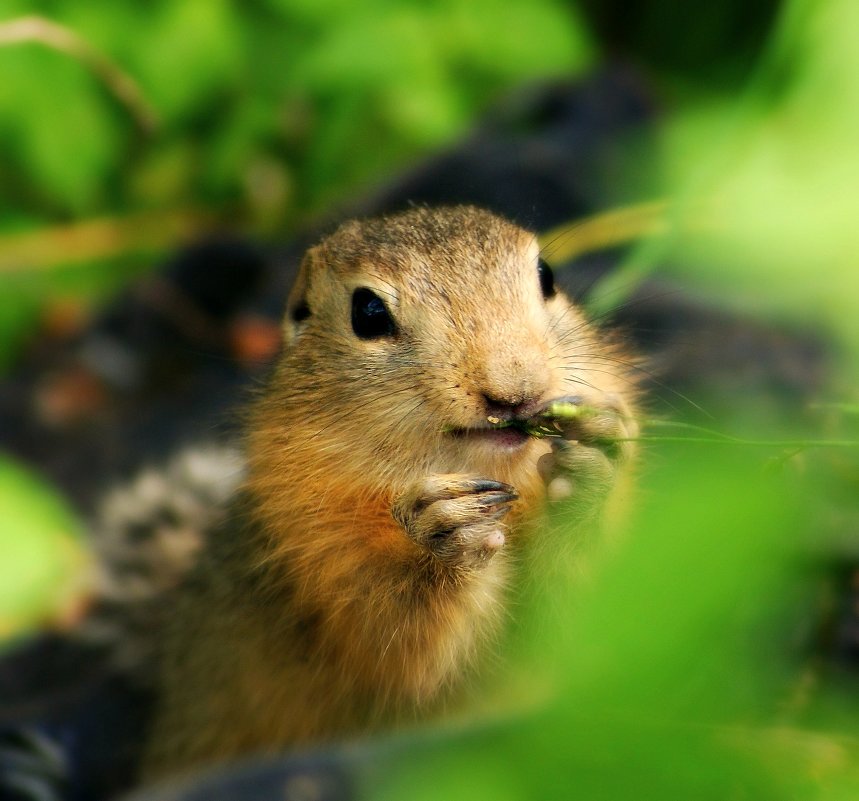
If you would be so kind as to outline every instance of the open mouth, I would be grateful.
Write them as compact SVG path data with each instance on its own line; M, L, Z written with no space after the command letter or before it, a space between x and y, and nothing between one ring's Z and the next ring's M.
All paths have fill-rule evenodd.
M520 428L506 425L489 425L485 427L478 427L453 429L448 432L452 437L474 441L481 441L504 447L519 447L528 441L532 436Z

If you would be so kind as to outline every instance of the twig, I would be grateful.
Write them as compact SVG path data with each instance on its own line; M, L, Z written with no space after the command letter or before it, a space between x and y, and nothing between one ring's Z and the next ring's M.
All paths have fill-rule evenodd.
M179 241L214 226L219 217L205 210L173 210L139 213L123 217L109 217L0 237L0 275L37 269L45 269L62 264L71 264L110 258L126 253L158 250L175 245Z
M133 118L138 126L146 133L152 133L160 124L157 113L144 96L137 83L115 63L72 30L41 16L33 15L18 18L0 24L0 46L34 42L71 56L89 69Z
M707 428L684 422L652 419L641 422L645 428L671 428L687 430L700 434L701 436L667 435L641 435L629 438L619 438L613 441L674 442L697 444L712 444L733 445L753 447L792 448L803 450L814 448L859 448L859 440L826 440L806 439L784 440L767 440L749 439L728 434Z
M549 259L554 262L566 262L583 255L630 242L648 236L664 233L668 228L668 202L658 200L610 210L564 224L540 235L539 240Z
M756 440L739 438L705 437L677 436L659 436L641 435L637 437L621 438L612 438L610 442L674 442L694 444L713 444L758 447L787 448L794 448L800 450L806 450L812 448L859 448L859 441L855 440Z

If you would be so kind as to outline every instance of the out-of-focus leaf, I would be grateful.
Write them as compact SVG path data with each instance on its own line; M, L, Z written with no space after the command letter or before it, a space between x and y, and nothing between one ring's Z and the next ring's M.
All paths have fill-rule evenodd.
M302 183L316 203L373 175L389 171L408 156L447 141L465 129L469 119L509 80L579 70L591 62L594 51L582 25L573 12L550 3L499 3L493 0L470 3L449 0L435 4L403 3L395 5L356 6L344 24L320 28L313 47L299 49L291 72L297 88L308 98L326 124L315 131L300 166ZM537 51L528 43L541 41ZM353 158L356 150L362 153L360 161Z
M590 65L596 56L595 45L574 3L499 3L494 0L479 0L469 3L447 0L440 5L435 21L439 44L446 49L453 76L461 70L470 77L464 88L476 78L502 75L526 78L561 70L565 74L576 73ZM540 42L539 47L534 47L533 42Z
M856 322L859 275L856 255L859 251L859 196L854 188L859 184L859 62L854 40L859 24L859 6L849 0L793 0L785 4L780 27L773 34L769 58L762 64L760 76L740 101L733 97L702 103L673 119L666 142L666 181L669 193L696 201L703 197L715 199L711 236L695 233L678 237L672 261L675 270L683 270L702 286L752 310L790 316L807 324L826 325L859 355L859 327Z
M6 458L0 457L0 566L0 640L6 640L44 623L62 624L72 618L85 600L92 578L90 557L79 538L80 524L68 506L40 480Z
M138 33L136 52L128 54L148 96L170 125L190 120L201 110L216 109L212 104L235 89L242 76L242 58L236 33L241 24L228 0L184 0L180 3L159 3L151 10L143 29Z
M7 172L28 183L54 207L67 211L82 212L102 200L102 176L117 163L121 143L119 125L100 86L88 71L68 57L34 44L0 48L0 145Z
M761 456L744 450L670 448L653 453L640 504L623 541L583 549L574 527L559 525L532 567L537 570L531 600L516 610L525 616L524 685L545 689L547 676L554 682L555 693L544 696L538 707L519 706L507 690L503 699L512 706L511 719L489 722L484 729L451 730L446 738L398 752L368 777L370 799L399 798L408 786L426 789L426 797L579 799L594 801L634 798L648 801L811 798L814 787L837 787L849 775L850 759L826 765L815 757L814 736L799 731L790 748L771 726L797 673L795 614L806 600L795 562L808 538L809 501L790 472L766 473ZM837 739L823 739L819 745L839 751Z

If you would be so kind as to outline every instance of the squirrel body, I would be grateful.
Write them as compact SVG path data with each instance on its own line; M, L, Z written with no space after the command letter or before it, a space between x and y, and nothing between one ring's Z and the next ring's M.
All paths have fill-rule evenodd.
M247 474L226 521L211 532L197 565L176 593L156 679L159 701L142 771L150 777L238 755L327 742L426 717L443 707L477 668L505 621L529 544L540 536L538 522L548 494L580 496L582 510L612 485L618 465L628 460L634 435L632 382L622 349L605 338L556 288L533 235L487 212L471 207L413 210L384 219L346 223L306 255L286 307L283 353L266 388L248 410ZM529 419L557 398L570 398L593 412L565 424L563 437L549 441L497 423Z

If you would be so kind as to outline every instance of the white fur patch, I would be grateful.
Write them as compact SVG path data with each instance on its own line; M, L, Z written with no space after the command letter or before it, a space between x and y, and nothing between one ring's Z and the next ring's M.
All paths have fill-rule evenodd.
M143 665L154 646L152 632L158 630L169 603L165 603L165 595L179 584L194 564L209 530L223 518L229 500L244 478L245 460L237 448L213 444L191 446L173 456L165 466L146 468L128 483L112 489L103 497L92 522L93 542L100 568L99 593L94 613L85 624L82 635L86 640L111 646L117 666L127 668Z

